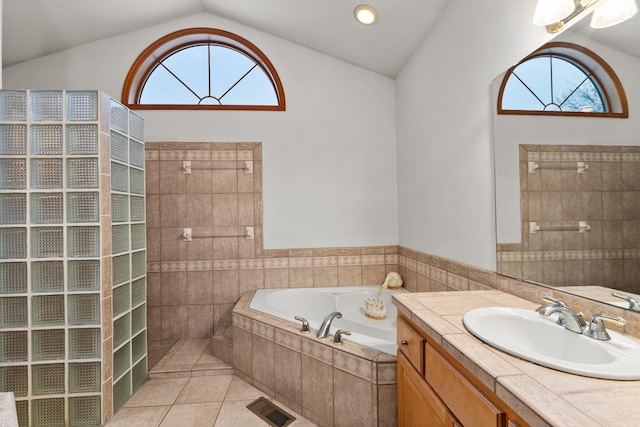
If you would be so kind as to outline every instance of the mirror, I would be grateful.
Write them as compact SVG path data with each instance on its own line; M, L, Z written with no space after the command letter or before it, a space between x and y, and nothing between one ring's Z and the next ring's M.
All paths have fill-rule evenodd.
M501 274L544 286L548 286L627 309L632 305L623 296L630 296L640 302L640 136L640 122L637 118L640 84L636 78L640 65L640 16L635 17L615 27L596 30L590 28L588 17L554 39L581 45L594 52L611 66L623 85L629 105L629 118L571 117L562 116L498 115L494 107L494 150L498 263L497 271ZM536 170L529 174L530 159L541 159L537 165L558 165L561 169ZM504 73L492 82L493 105L496 105ZM576 160L585 162L588 168L580 174ZM555 212L555 218L540 216L543 210Z

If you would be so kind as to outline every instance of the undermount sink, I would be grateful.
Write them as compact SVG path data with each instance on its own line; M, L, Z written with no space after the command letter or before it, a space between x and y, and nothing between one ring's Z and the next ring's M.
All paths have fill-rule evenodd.
M464 315L463 322L466 328L479 339L494 347L513 355L537 364L570 373L604 379L627 380L640 380L640 345L620 334L610 331L611 341L601 341L568 330L556 324L554 318L546 318L532 310L498 307L491 307L472 310Z

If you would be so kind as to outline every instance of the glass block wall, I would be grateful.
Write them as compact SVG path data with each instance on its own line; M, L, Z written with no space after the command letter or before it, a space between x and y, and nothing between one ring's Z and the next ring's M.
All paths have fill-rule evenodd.
M143 122L139 116L111 99L109 108L110 118L111 235L112 261L111 268L113 349L113 411L116 412L147 379L146 316L146 245Z
M146 318L143 122L140 117L98 91L35 90L31 91L0 90L0 391L13 391L16 396L20 425L79 426L99 425L107 420L146 379Z

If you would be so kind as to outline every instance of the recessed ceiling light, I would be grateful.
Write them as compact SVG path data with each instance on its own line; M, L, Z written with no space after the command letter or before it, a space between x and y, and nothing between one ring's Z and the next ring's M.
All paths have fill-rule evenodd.
M369 25L373 24L377 21L378 17L377 11L372 7L368 5L358 5L354 11L354 15L358 22L363 23L361 24Z

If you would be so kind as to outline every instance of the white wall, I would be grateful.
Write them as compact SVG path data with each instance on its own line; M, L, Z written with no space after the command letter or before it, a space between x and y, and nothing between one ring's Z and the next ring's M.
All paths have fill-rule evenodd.
M637 77L640 66L639 59L571 33L564 33L556 40L571 42L590 49L612 67L624 88L628 102L629 115L627 119L610 118L512 115L498 115L494 108L494 140L495 144L497 242L502 243L519 243L521 239L520 224L519 145L524 144L577 145L640 145L640 122L638 114L640 107L640 82ZM493 81L493 101L496 105L500 84L504 76L502 75Z
M150 141L215 141L219 142L258 141L263 143L264 167L264 233L266 248L390 245L397 244L397 208L395 154L395 97L393 80L214 15L204 13L89 44L3 69L5 88L31 88L100 89L119 99L126 74L137 55L153 41L173 31L192 27L207 26L231 31L253 42L269 57L279 74L284 86L287 104L287 112L159 111L139 111L145 119L145 140Z
M2 28L2 22L3 4L3 0L0 0L0 89L2 89L2 84L3 80L2 79L2 33L3 35Z
M425 252L451 258L477 266L495 270L495 219L492 156L492 120L491 83L493 79L550 38L544 29L531 24L536 1L490 0L451 0L441 18L400 74L396 80L399 231L399 244Z

